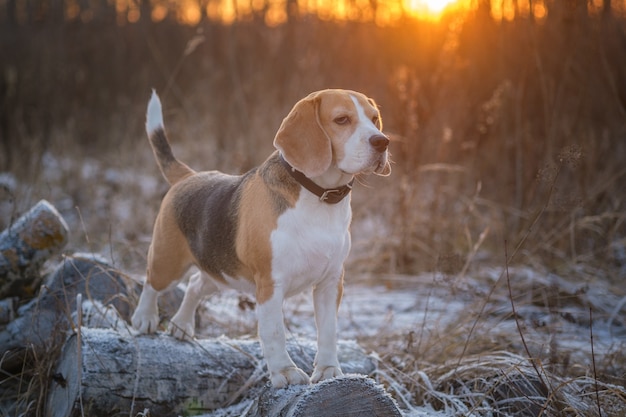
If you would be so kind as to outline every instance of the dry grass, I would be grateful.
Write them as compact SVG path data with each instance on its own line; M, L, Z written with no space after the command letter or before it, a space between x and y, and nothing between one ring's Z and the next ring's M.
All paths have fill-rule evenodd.
M363 338L359 342L378 353L380 366L376 376L388 389L403 408L418 415L424 415L428 408L443 415L486 415L609 416L621 414L626 397L624 364L626 360L623 336L608 343L603 336L593 338L591 331L607 335L606 318L612 316L611 309L618 299L597 298L596 294L553 276L544 278L537 271L517 270L510 275L514 278L511 290L494 274L485 282L478 276L467 280L462 292L450 298L468 297L474 300L468 308L456 313L438 325L425 327L423 323L416 323L415 329ZM595 312L591 321L586 306ZM420 288L422 292L437 290L433 288ZM621 325L614 330L624 333ZM512 293L519 294L512 302ZM528 287L534 288L529 297ZM517 306L513 314L512 303Z

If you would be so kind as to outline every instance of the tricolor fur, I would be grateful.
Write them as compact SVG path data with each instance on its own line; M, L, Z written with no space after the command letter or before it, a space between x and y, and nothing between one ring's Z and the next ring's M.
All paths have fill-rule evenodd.
M176 283L192 265L200 270L191 277L181 306L169 323L169 332L179 339L193 338L195 309L204 297L222 287L233 287L256 295L259 334L273 385L301 384L341 375L336 349L336 316L343 290L344 262L349 252L351 211L349 196L335 204L328 204L300 184L290 172L288 166L302 173L320 187L330 189L345 186L358 174L388 175L390 171L387 148L388 140L383 134L379 111L372 100L357 92L342 90L324 90L309 95L297 103L283 122L274 140L276 151L260 166L240 176L227 175L216 171L197 172L175 158L166 137L159 98L154 92L148 106L146 128L158 165L171 187L165 196L155 223L148 259L146 282L131 323L142 333L156 332L159 320L157 306L158 293ZM292 362L285 349L285 333L282 306L284 298L301 292L313 287L315 318L318 331L318 348L313 375L309 377Z

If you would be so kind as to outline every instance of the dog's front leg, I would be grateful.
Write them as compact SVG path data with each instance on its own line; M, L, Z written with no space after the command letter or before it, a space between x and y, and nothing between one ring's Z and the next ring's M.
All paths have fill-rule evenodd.
M343 374L340 368L337 356L337 313L343 290L343 272L339 282L331 281L315 287L313 293L315 314L315 318L317 329L317 341L318 349L315 360L315 367L311 379L313 383L338 376Z
M258 327L263 353L267 363L270 374L270 379L273 387L280 388L288 385L309 384L309 378L307 374L296 366L289 356L286 350L286 341L283 311L283 295L274 293L270 299L262 303L257 304Z

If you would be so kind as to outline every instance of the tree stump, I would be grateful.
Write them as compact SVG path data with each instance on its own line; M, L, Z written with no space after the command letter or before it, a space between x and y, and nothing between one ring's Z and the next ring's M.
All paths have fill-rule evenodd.
M113 330L81 328L80 332L69 339L64 348L50 387L46 415L52 417L132 415L148 410L151 416L196 415L213 411L240 401L245 397L255 396L256 416L351 416L349 410L367 413L358 415L401 416L392 400L367 377L347 376L310 386L291 387L279 390L267 387L267 378L259 342L250 340L211 339L183 342L166 335L133 337ZM355 342L343 342L338 345L340 363L345 373L369 374L375 370L375 363ZM288 351L298 366L310 373L316 349L314 342L291 339L288 343Z
M38 287L41 281L39 270L42 264L52 255L59 252L67 243L68 233L67 225L61 216L53 206L45 200L42 200L0 234L0 299L5 297L32 295Z

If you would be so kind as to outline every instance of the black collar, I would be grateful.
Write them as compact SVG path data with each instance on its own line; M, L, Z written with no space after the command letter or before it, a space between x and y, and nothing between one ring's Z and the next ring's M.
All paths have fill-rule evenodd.
M336 204L343 200L351 191L354 182L354 178L347 184L337 188L327 189L321 187L315 183L301 172L293 168L280 154L280 161L294 179L302 186L315 195L319 197L320 201L330 204Z

